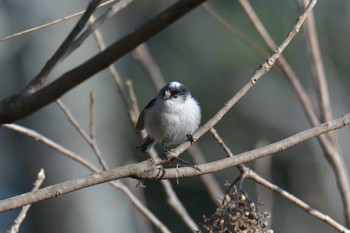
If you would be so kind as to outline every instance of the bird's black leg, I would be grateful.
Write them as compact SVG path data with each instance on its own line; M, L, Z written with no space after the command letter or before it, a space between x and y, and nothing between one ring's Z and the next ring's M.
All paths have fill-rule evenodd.
M193 136L190 134L186 134L186 136L188 140L191 144L192 146L194 142Z
M163 154L162 154L165 159L167 155L168 150L169 151L165 146L165 142L163 140L162 145Z
M177 157L170 155L172 154L167 152L170 152L165 146L164 140L162 143L163 155L162 153L163 158L169 162L171 162L175 160L177 160L184 163L184 164L188 165L197 170L200 171L200 170L197 166L190 163L184 160ZM186 135L187 137L192 139L192 143L191 140L189 139L192 145L193 141L192 135L189 134L189 135L190 136Z

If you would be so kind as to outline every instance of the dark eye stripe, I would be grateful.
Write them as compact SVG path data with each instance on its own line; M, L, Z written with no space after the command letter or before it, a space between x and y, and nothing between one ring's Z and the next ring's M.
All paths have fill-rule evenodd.
M181 93L177 90L173 90L175 91L171 91L171 96L176 96L180 94Z

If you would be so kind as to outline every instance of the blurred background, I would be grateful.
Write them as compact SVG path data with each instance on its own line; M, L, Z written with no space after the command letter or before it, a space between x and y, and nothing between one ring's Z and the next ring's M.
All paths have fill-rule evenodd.
M212 16L204 7L199 7L151 39L147 43L167 82L176 80L187 85L202 107L202 124L209 120L225 102L236 93L265 59L260 57ZM254 87L222 120L216 128L234 154L250 150L258 146L280 140L310 127L297 96L281 73L272 68ZM142 232L135 223L135 211L126 197L107 184L103 184L42 202L33 205L21 227L21 232L68 232ZM246 164L268 179L344 225L343 208L333 173L317 141L313 139L270 157ZM96 91L95 113L98 146L111 168L147 159L145 155L134 148L141 141L130 124L121 98L112 79L107 71L102 71L62 97L63 101L87 131L89 124L89 95L92 90ZM16 132L0 126L0 199L21 194L30 190L40 168L45 168L46 178L43 187L86 175L92 173L85 168L44 145ZM349 61L350 53L350 2L345 0L328 1L319 0L314 11L317 30L328 82L334 119L349 111L350 69ZM36 75L66 37L78 20L74 18L41 30L8 40L0 43L0 100L19 91ZM48 0L44 1L2 0L0 4L0 38L61 18L84 9L88 0L64 1ZM243 185L251 198L264 203L263 209L272 212L271 228L278 232L336 232L331 227L309 215L283 198L255 185L251 180ZM98 166L97 160L90 148L67 120L57 104L53 103L28 117L15 123L34 130L75 152ZM171 1L150 0L146 1L135 1L102 26L101 31L108 46L175 2ZM277 44L281 43L299 16L300 8L295 0L254 1L250 2ZM215 210L216 206L207 193L198 176L174 182L173 187L195 221L200 224L203 215L210 216ZM115 66L124 81L130 79L133 83L140 107L143 108L156 93L146 70L129 54L116 62ZM190 232L166 203L166 197L158 181L145 181L146 188L135 188L145 193L145 199L150 210L161 219L172 232ZM302 30L283 53L313 100L317 99L304 37ZM250 23L237 1L220 0L208 2L222 15L264 49L268 51ZM93 38L89 38L81 47L56 68L49 78L49 82L93 56L98 50ZM207 134L197 142L209 162L226 157L211 135ZM348 126L337 131L338 140L348 167L350 167L350 131ZM233 168L214 174L223 189L225 181L232 182L239 176L237 169ZM19 210L0 213L0 232L5 232L12 224ZM191 160L186 152L181 158ZM97 15L105 11L105 7L97 11ZM137 182L130 181L133 190Z

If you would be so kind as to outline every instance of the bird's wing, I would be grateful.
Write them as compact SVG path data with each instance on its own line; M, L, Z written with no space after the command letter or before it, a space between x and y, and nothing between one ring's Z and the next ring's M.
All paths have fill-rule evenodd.
M147 110L155 104L156 100L155 98L153 99L152 99L142 111L138 119L138 121L136 125L136 129L139 130L143 130L145 128L144 123L144 117Z

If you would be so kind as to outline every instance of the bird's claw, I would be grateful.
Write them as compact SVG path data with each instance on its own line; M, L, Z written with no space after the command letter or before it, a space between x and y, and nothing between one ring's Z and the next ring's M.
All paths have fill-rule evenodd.
M194 142L194 140L193 135L189 134L186 134L186 136L188 140L191 144L192 146Z

